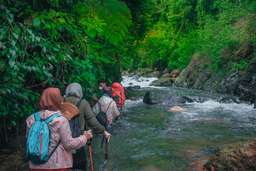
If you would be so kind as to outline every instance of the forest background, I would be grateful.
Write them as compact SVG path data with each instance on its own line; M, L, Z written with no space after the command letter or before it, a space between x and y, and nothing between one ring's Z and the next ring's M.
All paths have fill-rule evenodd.
M87 99L98 90L98 80L121 81L121 71L127 70L135 72L142 68L149 68L163 72L166 68L170 71L177 69L182 70L187 67L195 54L203 54L210 63L209 69L220 77L224 77L227 72L241 72L247 70L256 60L254 51L249 53L251 57L241 56L234 53L240 47L246 46L255 47L256 39L256 0L251 0L0 0L0 71L1 75L0 84L0 145L6 144L9 140L9 135L21 135L24 125L24 119L38 108L38 101L40 94L45 87L54 86L64 89L67 84L73 82L78 82L83 86Z

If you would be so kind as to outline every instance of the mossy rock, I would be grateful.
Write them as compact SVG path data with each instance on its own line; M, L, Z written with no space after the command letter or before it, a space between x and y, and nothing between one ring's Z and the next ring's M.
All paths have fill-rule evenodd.
M255 171L256 169L256 140L253 141L245 143L238 143L226 146L220 151L216 153L216 155L211 158L210 159L204 166L207 171L213 171L211 170L218 171Z
M191 88L202 89L201 85L202 86L209 78L210 80L211 72L210 67L211 63L208 57L207 56L202 54L197 53L193 55L192 59L189 64L180 74L175 81L175 85L178 86Z

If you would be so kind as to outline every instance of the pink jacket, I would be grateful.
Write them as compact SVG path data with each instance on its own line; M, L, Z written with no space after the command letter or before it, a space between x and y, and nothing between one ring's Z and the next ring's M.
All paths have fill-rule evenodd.
M61 142L51 157L46 163L38 165L34 164L31 162L29 162L29 167L32 169L55 169L68 168L72 168L73 161L72 156L72 150L78 149L85 145L87 141L86 137L82 134L81 136L76 138L72 138L71 133L71 132L68 120L62 116L56 118L50 123L49 124L49 128L51 132L51 138L49 148L50 153L57 145L59 141ZM26 121L27 125L27 130L30 130L29 129L35 121L33 115L29 116ZM41 116L44 119L50 116L54 113L56 113L56 111L46 111L42 111Z

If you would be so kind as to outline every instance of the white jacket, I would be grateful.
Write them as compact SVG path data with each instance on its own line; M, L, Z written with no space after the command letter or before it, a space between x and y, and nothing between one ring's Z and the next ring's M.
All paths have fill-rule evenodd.
M95 105L93 108L93 112L96 114L97 114L101 111L106 113L108 122L108 124L112 124L113 120L115 120L115 118L117 118L120 114L120 113L115 102L112 98L107 95L103 95Z

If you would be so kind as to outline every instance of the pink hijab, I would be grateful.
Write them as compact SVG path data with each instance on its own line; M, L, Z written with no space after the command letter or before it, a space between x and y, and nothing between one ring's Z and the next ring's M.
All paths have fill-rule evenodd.
M39 103L41 111L42 110L46 110L55 111L60 110L60 107L63 100L63 97L62 97L59 89L57 88L50 87L50 88L45 89L42 94L40 99L40 103Z

